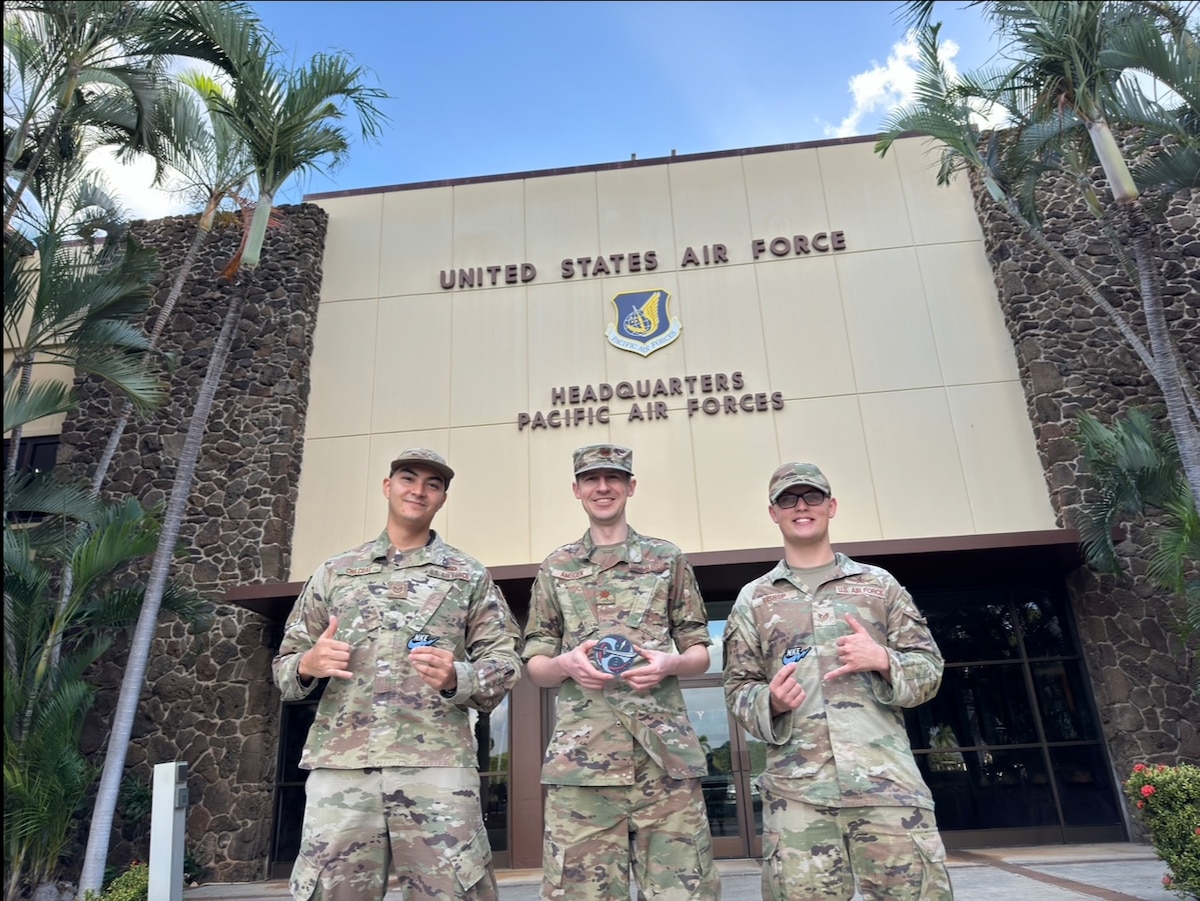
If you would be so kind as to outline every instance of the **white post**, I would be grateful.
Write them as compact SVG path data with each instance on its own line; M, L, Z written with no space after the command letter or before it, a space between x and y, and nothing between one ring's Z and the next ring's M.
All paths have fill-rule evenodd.
M188 766L186 762L178 761L154 765L149 866L149 897L155 901L182 901L185 823L188 800L187 780Z

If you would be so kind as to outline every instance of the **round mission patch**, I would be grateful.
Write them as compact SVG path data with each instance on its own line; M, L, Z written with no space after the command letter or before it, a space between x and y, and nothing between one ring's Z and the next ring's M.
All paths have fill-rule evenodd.
M596 668L602 672L613 675L619 675L629 669L637 659L638 655L632 644L627 638L617 635L609 635L600 639L591 651L592 662Z

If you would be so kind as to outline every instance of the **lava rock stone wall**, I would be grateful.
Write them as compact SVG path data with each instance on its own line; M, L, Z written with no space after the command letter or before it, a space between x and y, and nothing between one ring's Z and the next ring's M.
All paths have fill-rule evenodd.
M1137 405L1159 410L1161 427L1168 428L1161 391L1107 315L1005 214L976 182L973 188L1000 302L1014 344L1028 409L1052 502L1061 527L1075 527L1077 510L1088 499L1089 481L1074 440L1077 414L1086 411L1106 423ZM1127 568L1125 576L1098 576L1085 567L1068 579L1074 612L1116 778L1123 782L1136 762L1173 763L1200 759L1200 704L1193 690L1197 675L1196 637L1186 652L1176 627L1183 600L1160 591L1145 574L1154 536L1143 523L1125 523L1126 537L1118 547ZM1164 305L1169 329L1193 385L1200 379L1200 191L1181 191L1168 197L1147 197L1156 242L1161 251ZM1148 345L1140 296L1133 289L1118 254L1070 183L1046 183L1044 232L1049 242L1083 271L1101 280L1103 295L1123 314Z
M133 496L148 508L167 500L198 390L233 291L247 291L247 301L207 429L173 575L217 604L215 622L206 634L193 637L177 619L165 614L152 652L128 757L127 776L150 785L152 765L182 759L190 766L186 850L205 871L205 881L237 882L263 878L269 848L280 707L269 669L280 629L257 615L219 602L229 590L241 585L287 581L309 392L309 374L320 289L327 214L317 206L305 204L278 208L279 225L269 230L258 269L240 272L232 286L219 274L238 249L243 229L237 221L217 226L205 243L162 338L161 347L177 361L169 383L170 401L148 417L130 421L102 491L113 498ZM90 479L110 434L116 406L104 390L84 380L81 406L64 424L57 465L75 477ZM162 270L151 320L165 297L196 232L196 215L133 224L137 242L158 252ZM85 750L98 756L105 750L128 644L121 640L91 677L98 689L96 706L85 728ZM109 861L120 866L147 856L147 824L123 823L119 816Z

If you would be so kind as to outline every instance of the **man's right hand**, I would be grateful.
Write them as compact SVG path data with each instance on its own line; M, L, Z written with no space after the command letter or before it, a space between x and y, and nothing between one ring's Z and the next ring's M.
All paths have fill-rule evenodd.
M790 663L779 670L769 684L771 712L773 716L779 716L798 708L804 701L806 694L804 690L794 677L794 672L798 664Z
M334 637L338 623L336 616L331 616L328 626L312 647L301 655L298 670L300 677L304 679L331 677L350 680L353 676L349 669L351 645Z
M598 640L586 640L570 651L560 655L557 659L564 676L572 679L585 689L600 690L614 679L613 675L601 672L592 664L590 655Z

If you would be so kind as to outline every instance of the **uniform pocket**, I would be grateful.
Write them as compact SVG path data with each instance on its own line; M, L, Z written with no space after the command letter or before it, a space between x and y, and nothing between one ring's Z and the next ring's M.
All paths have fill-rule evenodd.
M924 901L952 901L953 894L948 871L945 864L946 850L938 829L915 829L911 834L915 850L914 861L919 861L921 868L919 897Z
M303 855L299 855L294 863L289 884L289 889L295 901L306 901L312 897L317 887L322 866Z
M763 846L762 873L762 892L764 899L770 898L774 901L782 901L787 898L787 889L779 851L780 833L764 829L762 838Z
M492 859L490 844L485 830L481 828L451 856L450 860L460 886L464 891L469 890L487 876Z

